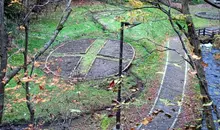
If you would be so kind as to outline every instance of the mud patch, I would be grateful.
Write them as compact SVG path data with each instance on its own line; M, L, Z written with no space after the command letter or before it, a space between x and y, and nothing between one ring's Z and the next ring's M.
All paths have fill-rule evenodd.
M93 39L86 39L84 40L68 41L64 42L61 46L56 49L56 52L59 53L64 53L79 54L85 54L87 50L88 50L90 46L94 41Z
M51 61L46 63L47 68L50 68L48 69L52 71L50 72L57 76L62 76L63 78L67 78L71 77L74 71L77 67L81 58L80 56L70 57L71 56L57 57L52 56L47 60Z
M120 44L120 42L116 40L109 40L105 45L103 49L99 52L99 55L112 57L117 58L119 58ZM123 58L126 59L133 59L134 51L132 47L128 44L124 43L123 46Z
M108 75L112 75L117 74L119 67L119 63L116 61L114 61L98 58L97 57L92 67L86 76L87 79L95 79L110 76ZM124 62L123 64L123 68L124 68L129 64L128 62Z

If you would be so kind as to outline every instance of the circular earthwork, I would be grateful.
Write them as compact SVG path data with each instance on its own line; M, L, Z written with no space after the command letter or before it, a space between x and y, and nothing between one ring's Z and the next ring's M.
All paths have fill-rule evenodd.
M202 18L214 20L220 20L220 13L215 12L217 13L211 12L199 12L194 14L197 15L195 16Z
M118 74L119 62L119 53L120 41L116 40L94 39L82 39L84 40L67 41L63 42L60 46L56 46L54 50L50 52L46 59L45 64L45 68L52 74L56 76L60 76L65 79L78 78L87 80L92 79L97 79L109 77ZM135 54L134 48L130 44L124 43L123 46L123 71L127 69L130 65L134 58Z

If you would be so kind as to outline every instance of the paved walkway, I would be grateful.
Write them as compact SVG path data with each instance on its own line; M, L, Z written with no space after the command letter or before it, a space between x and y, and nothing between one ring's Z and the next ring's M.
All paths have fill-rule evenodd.
M146 125L140 125L139 130L167 130L174 127L178 117L181 111L181 106L176 102L185 100L184 99L184 93L186 84L187 74L187 62L184 61L176 52L172 51L167 51L167 56L165 70L164 74L159 91L154 104L152 107L150 114L156 109L160 109L164 111L163 113L159 113L153 120L152 122L145 126ZM175 49L179 52L184 56L186 56L185 55L178 37L174 37L169 39L168 47Z

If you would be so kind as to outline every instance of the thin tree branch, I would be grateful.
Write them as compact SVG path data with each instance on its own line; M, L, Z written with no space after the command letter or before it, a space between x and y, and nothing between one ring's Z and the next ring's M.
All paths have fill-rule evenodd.
M54 30L54 34L52 35L50 40L46 43L45 43L44 47L40 49L40 51L36 54L35 55L32 61L30 61L27 63L28 65L34 62L51 46L60 32L63 28L65 23L67 20L72 11L71 7L70 9L71 2L68 2L68 4L62 16L60 21L57 26L55 32ZM18 67L14 69L8 74L6 75L5 80L6 85L22 68L23 70L23 66L19 66L21 67Z
M23 20L24 23L27 21L33 10L37 7L41 7L45 6L50 3L52 2L49 0L47 2L42 5L35 5L29 10L30 11L26 13L26 15ZM28 8L27 6L26 8Z
M218 8L219 9L220 9L220 5L219 7L218 5L214 3L209 0L203 0L214 7Z

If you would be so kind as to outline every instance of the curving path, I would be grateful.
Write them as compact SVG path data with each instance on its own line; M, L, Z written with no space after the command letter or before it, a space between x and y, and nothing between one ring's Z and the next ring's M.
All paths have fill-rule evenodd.
M181 111L181 107L180 103L178 106L178 102L180 102L184 100L184 94L186 85L187 75L187 62L183 60L182 59L176 52L172 51L167 51L167 56L165 69L160 88L159 89L158 94L153 105L151 110L149 114L151 114L155 110L160 109L164 111L163 113L159 113L153 120L152 122L145 126L143 124L139 126L138 130L167 130L173 128L174 128L176 122ZM185 54L183 50L178 37L174 37L170 38L167 46L171 48L175 49L179 52L184 56Z

